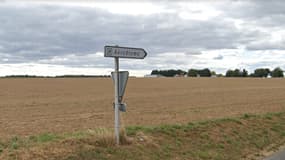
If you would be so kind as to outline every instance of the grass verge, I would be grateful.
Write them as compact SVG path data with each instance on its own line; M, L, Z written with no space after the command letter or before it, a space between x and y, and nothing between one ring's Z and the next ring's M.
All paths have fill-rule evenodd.
M15 137L9 140L3 141L0 140L0 159L39 159L37 160L46 159L69 160L118 159L144 159L142 160L164 159L211 160L221 160L258 159L263 156L263 150L275 150L280 146L285 144L285 113L270 113L263 115L255 115L245 114L241 117L220 119L194 123L170 125L150 126L128 126L121 137L123 144L119 147L114 144L113 135L113 130L109 129L101 129L91 130L69 134L58 135L49 133L36 136L25 137Z

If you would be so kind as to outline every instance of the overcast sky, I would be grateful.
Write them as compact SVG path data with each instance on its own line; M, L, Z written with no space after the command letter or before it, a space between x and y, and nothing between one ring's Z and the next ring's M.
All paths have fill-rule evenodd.
M81 74L109 74L113 69L113 59L104 57L103 50L105 45L114 45L143 48L148 52L148 56L143 60L123 59L120 65L123 70L130 70L132 76L142 76L150 73L152 69L170 69L209 68L223 74L227 69L244 68L250 71L259 67L267 67L272 69L279 66L285 70L285 1L281 0L270 1L266 0L239 0L231 1L215 0L189 1L181 1L169 2L161 0L154 3L150 1L125 1L118 3L110 1L76 1L42 0L24 1L0 0L0 76L15 74L46 75Z

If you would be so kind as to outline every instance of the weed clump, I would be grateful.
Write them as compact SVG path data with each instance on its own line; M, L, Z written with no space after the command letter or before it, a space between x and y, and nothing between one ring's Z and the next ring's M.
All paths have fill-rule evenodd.
M18 149L19 145L19 138L16 136L12 138L10 143L10 147L9 148L14 150L17 149Z
M106 147L115 146L116 144L116 142L113 130L104 129L98 130L95 136L96 140L97 138L96 143L98 146L102 146ZM131 144L131 140L132 139L128 138L127 133L125 128L122 128L120 131L120 138L119 136L120 141L120 145L126 145Z

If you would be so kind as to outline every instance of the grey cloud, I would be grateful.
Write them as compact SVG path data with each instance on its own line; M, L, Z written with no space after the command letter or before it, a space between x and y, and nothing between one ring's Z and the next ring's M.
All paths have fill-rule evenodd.
M246 49L251 50L285 50L285 42L284 40L282 41L276 42L264 41L251 43L247 45Z
M223 58L223 56L221 55L219 55L213 58L215 60L222 60Z
M199 49L209 49L236 48L243 35L236 30L233 24L229 24L221 19L214 19L210 21L199 21L183 20L179 18L177 14L169 14L169 13L146 16L115 15L102 10L91 8L70 7L47 5L16 7L4 5L0 5L0 43L3 47L0 52L9 54L19 61L35 61L49 59L55 56L59 56L71 54L82 55L103 51L103 45L117 45L139 47L145 48L151 53L150 56L157 53L168 52L184 52L188 50ZM160 28L159 24L164 24L169 27Z
M247 19L258 19L274 15L277 15L284 14L285 11L284 10L285 5L283 0L276 0L272 1L262 0L256 0L246 1L243 0L239 1L230 1L224 2L227 4L219 6L226 11L226 15L227 14L234 18L243 18L247 17ZM240 10L240 12L235 12L238 10ZM245 9L243 10L241 12L241 9ZM231 11L233 12L228 12Z
M262 49L275 48L279 46L258 46L257 41L271 36L255 28L247 28L244 30L238 30L232 21L227 20L228 17L240 19L257 21L262 18L262 23L278 25L269 17L280 18L284 15L280 5L277 11L269 8L264 10L267 14L262 13L263 1L257 3L241 1L241 5L223 5L225 6L223 15L205 21L185 20L179 18L178 13L164 13L145 16L116 15L100 9L49 5L39 5L15 6L0 4L0 59L5 59L1 63L17 63L30 62L52 64L59 64L67 66L84 67L84 66L103 67L112 67L112 61L103 57L88 57L88 55L103 51L104 45L116 45L138 47L145 48L148 52L149 61L145 62L137 62L141 65L132 65L136 62L131 62L123 64L125 68L130 67L134 69L145 68L150 69L163 63L167 65L176 65L189 63L180 60L157 57L158 53L169 52L183 52L187 55L200 55L204 50L235 49L241 45L246 45L248 49ZM57 57L66 57L67 61L52 61ZM170 3L169 8L177 5L174 3ZM70 55L75 55L75 57L70 57ZM215 57L217 59L224 57ZM281 20L279 23L284 24Z
M283 0L276 0L272 1L262 0L253 0L251 1L229 1L228 0L227 5L221 5L220 9L224 11L224 15L235 19L239 19L243 20L247 23L251 23L257 25L257 26L270 27L277 27L284 26L285 24L285 4Z
M280 30L284 30L285 24L285 4L283 0L278 0L270 1L262 0L258 1L252 0L254 1L228 1L228 5L221 5L219 9L224 11L223 16L243 21L241 32L247 32L239 42L244 45L245 45L248 50L265 50L284 49L284 42L271 42L272 39L271 34Z
M201 55L203 53L200 51L188 51L184 53L187 55Z

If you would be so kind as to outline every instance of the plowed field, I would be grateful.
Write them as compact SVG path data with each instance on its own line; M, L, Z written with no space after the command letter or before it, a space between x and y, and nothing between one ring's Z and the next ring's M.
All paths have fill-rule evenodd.
M224 78L131 78L128 82L124 101L125 100L127 104L127 112L122 114L122 121L124 125L150 125L179 123L225 117L237 116L246 113L260 113L280 111L285 111L285 79ZM55 79L49 78L45 78L26 79L20 78L18 79L0 79L0 138L6 138L17 135L23 136L49 132L70 132L78 130L85 130L89 128L104 127L113 127L113 84L111 79L104 78L100 79L96 78L61 78Z

